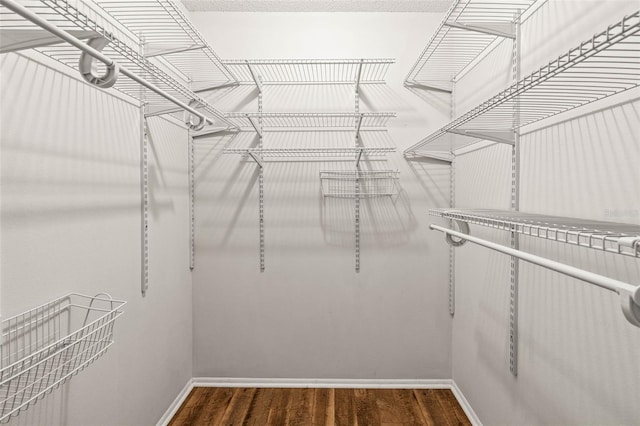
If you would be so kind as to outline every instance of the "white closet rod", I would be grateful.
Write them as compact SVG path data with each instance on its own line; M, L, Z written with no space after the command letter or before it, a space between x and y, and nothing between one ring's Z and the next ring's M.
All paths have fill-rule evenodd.
M618 294L622 297L622 308L626 318L633 324L640 327L640 287L587 271L561 263L502 245L447 228L431 224L430 229L439 231L479 245L526 261L583 281L614 292Z
M114 61L97 50L63 30L52 24L18 3L14 0L0 0L1 4L24 18L72 45L91 56L102 62L110 69L118 65ZM214 124L213 120L166 92L136 75L123 67L119 67L119 71L126 76L185 110L209 124Z

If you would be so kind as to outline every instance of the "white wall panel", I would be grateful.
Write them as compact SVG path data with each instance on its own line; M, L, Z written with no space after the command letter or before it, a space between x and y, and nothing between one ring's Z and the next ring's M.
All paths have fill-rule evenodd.
M2 95L2 261L1 281L3 318L22 312L70 292L93 294L107 292L117 299L126 299L125 314L116 321L113 345L106 354L59 389L11 422L16 425L138 425L155 423L191 376L191 287L189 271L186 131L160 118L151 119L150 168L150 287L146 299L140 296L140 187L139 108L110 94L88 85L59 65L36 54L8 54L1 57Z
M399 118L389 122L388 137L400 152L390 155L386 163L377 158L363 159L362 166L365 170L400 169L402 192L396 197L361 201L361 273L354 272L354 200L321 197L319 170L352 170L353 162L266 162L265 170L266 271L259 273L257 170L254 161L220 154L228 136L199 139L196 148L196 185L197 255L194 276L194 375L232 377L363 378L450 378L450 318L448 314L448 253L439 249L441 237L429 232L426 209L448 205L449 166L441 162L405 162L400 151L449 118L449 102L443 95L421 99L402 87L403 78L438 22L439 14L306 13L192 13L191 17L223 58L397 58L387 74L388 85L361 85L360 111L396 111ZM353 85L326 86L264 86L264 110L268 112L354 112ZM265 133L264 145L334 146L336 141L353 147L353 133Z
M520 297L518 378L509 373L509 257L467 244L456 251L457 307L453 333L453 377L484 424L636 424L640 416L636 397L639 393L640 373L636 360L640 357L640 330L625 320L615 294L520 261ZM639 224L640 189L635 165L640 159L637 141L640 125L636 90L635 96L617 96L523 131L521 158L521 211ZM614 1L598 2L549 0L523 26L523 76L636 9L637 2ZM509 208L510 168L510 146L493 145L458 157L456 172L456 206L504 209ZM640 282L640 262L636 259L550 242L522 237L519 244L522 250L631 283ZM457 87L456 101L466 105L469 97L476 97L475 87L483 87L489 77L495 81L509 77L508 59L505 55L501 64L490 57L484 73L479 73L482 64L466 75ZM508 234L471 226L471 233L508 245Z

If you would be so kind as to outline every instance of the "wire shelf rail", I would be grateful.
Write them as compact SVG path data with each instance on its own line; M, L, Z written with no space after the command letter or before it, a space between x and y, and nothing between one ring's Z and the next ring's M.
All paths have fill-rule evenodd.
M435 216L453 220L511 232L538 238L634 257L640 258L640 225L628 224L535 214L525 213L517 211L460 209L431 209L428 214Z
M136 0L132 1L114 0L96 0L99 6L124 25L134 34L143 37L145 48L145 57L160 57L180 72L185 78L191 82L193 90L200 90L225 84L236 83L236 78L223 63L201 34L173 1L169 0Z
M323 60L311 59L289 60L245 60L233 59L222 61L238 78L239 84L256 84L252 72L260 76L262 84L384 84L386 75L390 65L394 63L394 59L329 59Z
M489 140L513 144L515 130L519 128L636 87L640 84L640 10L626 17L561 55L506 89L404 151L405 156L420 156L423 151L451 152L482 140ZM514 120L514 114L518 114L518 120Z
M421 54L405 79L405 84L415 84L436 90L451 91L453 78L485 50L498 37L512 37L513 24L519 15L528 9L537 0L456 0L450 8L433 36Z
M123 313L121 309L127 302L114 300L108 294L100 294L93 296L72 293L33 309L2 321L2 342L0 346L0 422L5 423L34 404L104 354L112 344L113 326L116 319Z
M358 197L363 198L367 198L398 195L399 191L399 172L394 170L365 171L355 170L350 171L320 171L321 190L323 197L352 198Z
M249 112L251 113L227 113L226 116L232 124L240 128L250 129L254 128L254 124L260 119L262 120L262 128L266 131L271 128L295 128L299 129L308 128L348 128L352 131L360 121L361 128L384 127L391 118L395 117L395 113L380 112L362 113L262 113Z
M189 104L214 116L214 125L229 127L233 127L220 112L182 83L179 75L162 68L143 56L138 51L138 40L128 35L126 29L104 16L106 13L98 8L92 8L86 3L71 4L68 0L26 0L19 3L31 12L69 33L83 33L94 34L108 40L108 44L102 49L102 53L130 72L141 77L184 104ZM154 112L167 113L182 111L162 96L151 91L145 91L139 83L129 78L118 78L113 87L125 94L139 101L146 101ZM36 50L73 69L78 70L82 52L67 43L35 47ZM33 32L38 28L33 23L2 6L0 10L0 20L3 31ZM104 68L103 63L98 63L98 69Z

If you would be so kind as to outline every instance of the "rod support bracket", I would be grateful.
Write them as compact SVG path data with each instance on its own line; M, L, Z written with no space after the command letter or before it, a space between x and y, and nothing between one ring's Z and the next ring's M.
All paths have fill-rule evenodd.
M194 121L194 115L185 110L185 115L184 120L189 129L193 131L198 131L203 129L206 124L206 121L204 117L200 116L198 122ZM189 102L189 107L197 107L200 103L194 99Z
M80 56L79 63L79 70L84 80L93 85L104 89L112 87L117 81L119 74L119 66L117 62L113 61L109 64L105 64L107 68L105 74L97 77L94 73L96 66L96 59L90 55L83 51ZM108 38L101 36L90 38L87 45L100 52L111 42Z
M453 247L458 247L463 245L468 240L462 239L454 239L449 233L445 233L445 239L448 244ZM469 226L467 222L456 220L452 221L455 223L460 231L461 232L468 235L470 232Z
M627 320L632 324L640 328L640 286L637 286L634 291L630 292L622 291L619 293L621 298L621 307L624 315Z

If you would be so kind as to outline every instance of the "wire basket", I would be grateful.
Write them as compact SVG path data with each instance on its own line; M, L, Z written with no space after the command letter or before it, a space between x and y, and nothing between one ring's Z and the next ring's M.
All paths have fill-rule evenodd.
M113 342L112 338L114 321L124 312L119 309L127 302L114 300L109 295L102 293L93 297L72 293L33 309L2 321L2 338L0 349L0 423L7 423L11 417L16 416L65 382L101 356Z
M375 197L397 195L399 192L399 171L385 170L383 171L321 171L320 176L322 193L324 197L330 196L332 197L353 198L357 195L362 198L369 197Z

